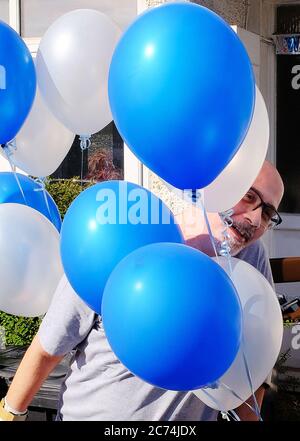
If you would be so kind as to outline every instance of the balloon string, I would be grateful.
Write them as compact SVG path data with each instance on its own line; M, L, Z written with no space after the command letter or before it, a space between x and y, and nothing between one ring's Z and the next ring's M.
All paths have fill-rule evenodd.
M225 228L222 232L223 238L220 249L220 255L226 258L231 278L233 277L233 272L231 258L231 248L229 244L229 239L230 237L228 232L228 228L232 226L233 222L232 218L230 217L233 215L234 211L235 210L231 209L224 212L219 213L219 215L222 221Z
M220 254L227 258L228 267L231 279L233 282L233 272L231 258L231 248L229 244L229 236L228 229L233 223L232 216L235 210L231 209L226 211L219 214L225 227L223 234L224 239L221 245ZM245 352L245 346L244 337L242 333L241 350L243 355L243 359L246 371L247 377L254 403L255 408L254 412L261 422L262 420L254 389L250 371Z
M84 160L83 162L84 156L83 158L84 152L82 148L81 150L81 170L80 179L81 185L80 183L81 187L81 191L83 187L83 164Z
M28 204L24 193L14 165L11 158L13 154L13 151L16 150L16 145L15 140L12 140L3 147L5 153L8 161L10 165L12 171L14 175L15 179L20 191L26 205L28 206Z
M250 386L253 399L255 408L255 412L260 421L262 421L262 416L261 418L260 410L256 397L254 389L253 384L251 373L249 367L249 366L245 352L244 338L242 336L242 351L244 363L246 370L248 381Z
M203 388L202 390L214 403L217 408L220 409L221 413L223 418L228 420L229 422L230 420L229 416L236 421L240 421L240 419L236 413L234 411L232 416L231 416L228 411L224 410L220 402L207 391L205 389L207 388ZM208 385L207 387L209 387Z
M206 225L209 235L210 241L216 257L218 264L219 262L219 258L216 247L214 239L209 221L206 209L202 199L202 196L201 191L196 190L192 190L192 194L191 198L193 203L197 203L199 200L204 217Z
M232 389L227 385L225 383L221 382L220 385L220 387L222 387L226 389L234 395L237 399L241 401L241 404L245 404L249 409L255 413L256 413L256 410L248 403L242 398Z
M42 191L43 193L44 198L48 213L52 223L54 223L53 217L51 212L47 195L45 186L46 187L45 183L46 179L45 177L38 177L40 178L36 178L35 181L40 187L35 189L34 191Z
M81 176L80 174L81 180L81 189L83 186L83 175L84 157L84 151L91 147L91 135L80 135L79 137L80 141L81 155Z
M218 409L220 409L221 413L226 415L228 417L229 412L233 413L235 415L235 419L240 422L240 419L237 414L233 410L227 411L224 410L222 405L218 401L215 397L214 397L205 389L210 388L214 385L209 385L201 389L214 403ZM254 408L248 403L243 400L236 392L223 382L217 382L218 387L222 387L227 390L234 395L237 399L241 401L241 405L243 403L255 413L256 413Z
M222 233L224 239L221 244L220 253L221 256L226 257L230 275L233 281L233 273L231 257L231 249L229 243L229 237L228 228L232 225L233 221L231 217L234 213L233 209L231 209L226 211L219 214L221 218L225 228ZM220 383L226 388L243 403L253 411L262 422L262 420L259 408L255 394L252 380L249 367L245 353L244 348L244 339L242 335L242 341L241 343L242 347L243 359L245 366L248 380L253 398L255 407L255 409L240 397L228 386L227 387L224 383ZM192 200L194 203L200 201L201 206L204 216L211 243L215 253L218 262L219 264L218 254L216 248L214 239L208 218L205 206L203 203L202 198L201 192L193 190L192 193ZM203 389L203 392L207 394L217 405L220 410L221 408L214 398L208 392ZM237 415L232 411L235 415L235 417L239 419ZM224 410L223 413L227 414Z
M218 402L218 400L214 397L204 388L203 387L202 392L205 394L213 401L217 408L218 410L219 408L221 412L227 415L228 415L227 411L223 408L222 404Z
M232 414L232 418L236 421L241 421L241 420L237 414L234 410L230 410L229 413Z

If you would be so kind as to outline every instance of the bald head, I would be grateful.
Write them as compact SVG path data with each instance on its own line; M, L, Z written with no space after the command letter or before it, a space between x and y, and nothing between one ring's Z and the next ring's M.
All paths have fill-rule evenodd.
M277 170L270 162L266 160L263 165L257 177L249 190L240 201L233 207L232 224L227 231L229 235L228 240L232 255L235 255L247 246L259 239L267 230L270 224L271 216L278 216L277 210L283 196L284 190L283 182L280 175ZM214 251L211 246L208 233L205 229L200 232L198 228L198 236L194 230L188 238L187 243L191 246L199 249L210 255L214 255ZM217 213L209 213L209 222L218 248L224 239L224 225ZM253 194L259 197L257 200L252 200ZM185 229L186 228L182 228L186 237Z
M275 216L277 212L272 212L272 207L277 210L283 196L284 190L283 182L276 168L270 162L266 160L263 165L257 177L251 187L252 193L248 192L237 205L233 207L234 213L232 217L233 223L230 231L232 254L235 254L245 247L249 245L262 236L268 228L270 219L267 216ZM253 200L253 191L255 196L259 195L259 201ZM265 210L268 205L267 213ZM252 207L252 201L254 204Z
M280 203L283 196L284 190L284 185L281 177L275 166L268 161L266 159L257 177L252 186L253 187L260 192L263 197L264 202L268 203L273 206L277 209Z

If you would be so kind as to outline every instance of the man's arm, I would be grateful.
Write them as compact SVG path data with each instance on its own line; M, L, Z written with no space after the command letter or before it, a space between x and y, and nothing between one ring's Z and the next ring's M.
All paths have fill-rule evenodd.
M18 368L11 385L6 396L6 403L12 408L20 412L25 412L27 408L45 380L58 363L62 360L64 356L53 356L44 351L40 343L38 336L36 336L33 340L30 346L26 352Z
M68 353L86 338L92 327L95 320L95 314L76 294L69 283L65 275L64 275L61 280L52 299L51 304L40 326L37 336L33 339L32 343L25 354L15 375L6 397L6 405L16 411L21 412L25 411L44 381L59 362L63 359L64 355Z

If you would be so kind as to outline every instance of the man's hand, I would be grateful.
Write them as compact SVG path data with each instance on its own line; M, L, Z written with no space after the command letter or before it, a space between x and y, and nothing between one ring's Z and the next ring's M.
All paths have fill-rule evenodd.
M17 415L5 409L5 401L3 398L0 403L0 421L24 421L27 419L28 413L28 412L25 413L21 415Z

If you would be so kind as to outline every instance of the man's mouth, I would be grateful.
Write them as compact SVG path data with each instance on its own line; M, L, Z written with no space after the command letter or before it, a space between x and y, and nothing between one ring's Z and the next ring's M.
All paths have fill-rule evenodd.
M235 223L234 222L230 228L230 229L238 239L240 241L244 243L246 243L252 239L253 235L253 233L247 229L244 228L240 226Z

